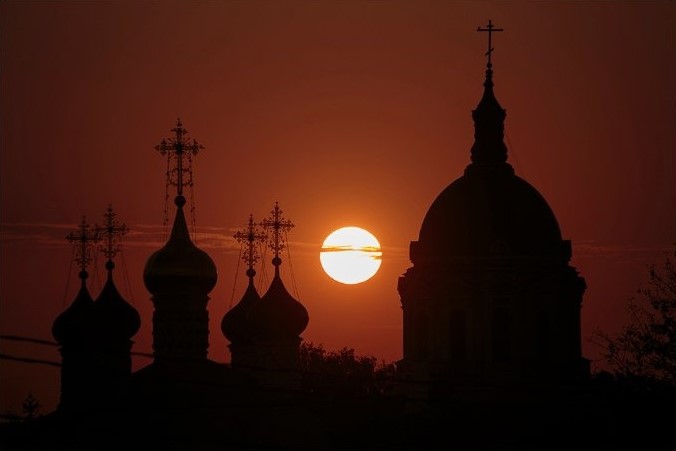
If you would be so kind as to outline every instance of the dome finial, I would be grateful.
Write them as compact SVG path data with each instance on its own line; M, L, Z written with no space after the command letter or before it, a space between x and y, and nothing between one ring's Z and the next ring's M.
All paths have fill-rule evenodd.
M253 285L253 278L256 273L254 269L254 265L258 260L258 256L255 245L264 242L267 238L267 234L258 230L258 224L254 222L253 215L250 215L248 225L244 230L236 232L233 236L238 242L247 246L242 257L243 260L249 265L246 273L249 278L249 284Z
M95 231L104 239L104 243L99 247L107 259L106 268L110 274L114 267L113 259L120 250L120 246L119 242L124 235L129 231L127 227L124 223L120 224L115 218L117 214L113 212L112 205L110 203L105 214L104 212L104 226L95 225Z
M275 276L279 277L279 267L281 264L281 259L279 256L280 251L285 248L285 238L281 235L285 235L287 231L294 227L294 225L291 221L283 219L282 216L283 211L279 207L277 202L275 202L275 206L271 212L272 216L263 220L261 224L265 229L272 228L272 241L270 245L271 249L275 252L275 256L272 261L272 262L275 267Z
M488 32L488 48L486 52L487 60L486 78L484 84L484 90L481 100L472 114L475 126L475 141L471 151L472 164L467 169L471 171L477 167L504 167L507 159L507 150L503 140L504 136L504 121L506 114L505 110L501 107L494 94L492 76L493 75L491 57L493 51L492 42L492 32L505 31L500 28L495 28L490 19L486 28L477 27L478 32Z
M489 19L487 27L485 28L478 27L477 30L479 32L488 32L488 48L485 54L487 57L487 77L491 71L492 67L491 58L492 51L494 50L492 46L492 32L500 32L505 30L500 28L495 28L490 19Z
M181 207L185 204L185 200L183 196L183 187L188 186L192 186L193 182L191 164L193 155L205 148L194 139L190 143L186 136L188 132L183 126L179 117L176 126L170 131L174 132L174 136L167 139L163 139L160 144L155 146L155 149L163 155L167 155L168 160L167 177L167 185L177 186L177 194L175 200L176 205Z
M75 245L75 255L74 260L80 267L79 277L82 281L82 285L84 286L86 277L88 277L87 268L92 259L91 254L91 250L92 244L100 240L100 236L98 232L87 223L85 215L84 217L83 215L78 231L67 234L66 239Z

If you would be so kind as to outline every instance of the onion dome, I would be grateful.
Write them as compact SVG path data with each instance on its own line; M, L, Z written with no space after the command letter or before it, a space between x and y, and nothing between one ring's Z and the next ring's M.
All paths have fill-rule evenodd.
M215 286L217 279L217 270L213 261L207 253L195 246L190 238L183 210L185 199L181 194L176 199L177 210L170 237L165 245L150 256L146 263L144 271L144 282L147 288L153 295L164 294L184 294L207 295Z
M81 271L79 276L82 281L80 289L76 297L69 307L64 310L55 320L52 327L52 334L56 341L61 345L85 344L89 342L92 329L93 311L94 302L86 286L85 281L88 275L86 271Z
M251 341L253 337L253 332L249 318L249 314L253 307L262 300L253 283L253 279L251 277L248 286L241 300L231 309L224 316L221 323L221 329L224 336L232 343L246 343Z
M252 308L251 317L254 327L256 339L265 340L288 339L298 337L307 327L309 320L309 316L305 307L289 294L277 271L268 290L262 297L260 302Z
M137 333L140 327L141 321L138 311L121 296L113 281L112 271L114 267L113 261L108 261L106 265L108 272L107 280L101 293L94 303L96 314L97 335L106 343L116 343L125 342Z
M411 259L414 263L426 261L443 261L451 257L501 255L570 258L569 250L562 241L559 225L550 207L540 193L526 181L515 175L512 166L507 163L507 150L503 140L505 112L497 100L493 91L492 70L489 62L484 85L484 93L477 107L472 113L475 126L475 141L471 151L471 163L466 169L464 175L453 182L439 194L430 207L422 223L418 242L411 243Z
M237 305L228 311L223 318L221 324L221 329L224 335L230 342L235 344L252 342L253 332L249 318L249 313L253 306L260 302L260 297L254 285L253 279L256 274L254 266L258 259L258 255L256 249L256 244L266 241L267 235L258 229L258 224L254 222L253 215L250 215L247 227L243 230L237 232L233 236L237 241L246 246L243 253L242 258L249 265L246 274L249 279L248 286L242 298Z
M285 233L295 226L289 221L282 218L282 211L276 202L271 218L265 219L262 223L264 227L271 229L272 239L270 246L275 253L272 263L275 267L275 275L268 290L261 299L251 310L250 317L253 327L256 340L281 340L297 338L305 329L309 321L309 316L305 307L288 293L281 279L279 268L282 261L278 254L285 246Z
M74 262L80 266L80 271L78 276L81 280L81 287L75 299L68 308L55 319L52 329L52 334L58 343L65 346L89 343L92 329L93 311L93 300L86 286L86 280L88 276L87 267L91 260L91 245L100 239L99 235L87 222L85 217L83 217L76 231L70 233L65 237L74 247Z

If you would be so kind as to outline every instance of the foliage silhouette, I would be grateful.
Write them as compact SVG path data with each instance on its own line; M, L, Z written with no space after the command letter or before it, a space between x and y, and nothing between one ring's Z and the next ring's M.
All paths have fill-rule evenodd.
M381 361L372 356L361 356L356 354L354 349L345 347L337 351L326 351L322 345L316 345L310 342L302 342L300 349L300 368L302 373L301 388L305 393L323 395L329 395L353 397L377 397L384 396L392 392L394 386L396 369L394 364Z
M676 269L672 260L676 257L676 250L672 256L667 257L661 269L651 264L649 271L648 288L637 289L637 296L630 299L627 306L631 321L617 334L613 335L600 330L594 330L590 341L603 349L603 357L617 378L622 381L646 385L666 385L676 389Z

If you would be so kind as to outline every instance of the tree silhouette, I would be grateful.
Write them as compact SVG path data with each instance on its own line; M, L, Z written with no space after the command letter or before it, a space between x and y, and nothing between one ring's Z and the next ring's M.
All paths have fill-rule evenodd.
M668 256L662 267L658 269L653 264L649 269L648 287L637 290L638 295L630 300L627 306L631 321L615 336L599 330L593 332L591 341L603 349L603 357L618 378L628 381L662 383L676 387L676 269L673 262L676 250L670 259Z
M356 354L354 349L345 347L337 351L326 351L322 345L315 345L309 342L303 342L300 349L300 366L302 373L301 386L305 393L357 397L367 397L382 396L391 392L394 383L395 369L394 364L381 362L374 356L360 356Z

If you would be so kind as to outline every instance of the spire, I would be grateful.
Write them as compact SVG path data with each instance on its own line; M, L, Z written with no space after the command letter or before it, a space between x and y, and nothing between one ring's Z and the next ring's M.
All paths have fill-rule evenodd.
M189 133L183 126L179 117L176 126L171 130L175 135L167 139L163 139L160 144L155 146L155 150L167 156L166 189L164 225L168 224L168 209L169 187L176 186L176 194L174 202L182 216L182 207L187 203L182 191L184 187L193 187L192 157L205 148L194 139L190 142L185 136ZM191 201L192 227L194 232L195 226L194 201ZM178 217L178 213L174 223L175 230Z
M489 70L492 68L491 57L492 52L494 49L492 46L492 32L500 32L505 30L503 29L494 28L494 26L489 18L488 26L485 28L478 27L477 30L479 32L488 32L488 48L485 54L487 57L487 67Z
M78 229L65 237L74 247L75 252L74 261L81 268L78 275L81 280L81 287L76 297L69 307L56 318L53 324L52 333L56 340L63 345L64 343L83 344L88 340L89 323L93 304L93 300L86 286L86 280L88 276L87 268L92 259L91 254L92 245L100 239L99 234L87 222L84 215Z
M171 130L175 136L164 140L154 148L168 157L167 184L176 187L175 205L177 209L170 236L165 246L150 257L146 264L144 278L147 287L151 293L170 293L176 291L206 294L214 287L217 277L215 265L210 257L195 245L191 239L183 210L186 200L183 194L183 187L193 185L193 177L191 168L192 156L205 148L194 140L190 143L186 138L187 132L179 119L176 126Z
M168 159L167 180L168 184L177 188L177 194L175 202L178 206L179 198L183 196L183 187L188 186L192 186L193 182L191 161L192 163L192 156L197 154L201 150L205 148L195 140L189 142L186 138L188 131L184 128L179 117L175 128L171 129L175 136L163 140L155 148L162 155L167 155Z
M258 256L255 244L264 242L267 238L267 234L258 230L258 224L255 223L253 219L253 215L250 215L248 225L246 229L236 232L233 236L239 243L247 245L246 246L242 259L247 263L248 267L246 274L249 279L249 285L253 285L253 279L256 274L254 267L255 264L258 260Z
M251 319L254 328L256 340L283 340L290 339L295 340L307 326L309 319L308 313L304 306L290 295L283 284L278 270L281 264L280 251L286 246L285 237L287 231L295 226L292 222L283 218L277 201L270 217L262 221L262 225L267 229L271 229L272 237L270 247L275 253L272 263L275 267L275 275L267 291L263 296L260 303L254 306L251 313Z
M193 156L205 147L198 144L196 140L188 141L186 137L187 133L179 119L172 131L175 136L163 140L155 149L167 157L167 194L170 186L176 186L175 204L177 208L170 236L164 246L152 254L146 262L143 278L147 290L151 293L154 306L153 321L153 346L155 359L176 361L183 360L205 360L207 356L209 328L209 319L206 305L209 299L208 295L217 283L217 269L211 257L204 251L196 246L190 238L183 209L186 202L182 188L194 186L191 165Z
M125 224L121 224L115 219L116 215L110 203L104 217L104 225L95 227L96 232L104 239L99 249L107 259L106 265L107 275L107 280L101 293L94 304L98 315L98 334L107 343L121 343L126 344L128 339L136 333L140 327L140 317L136 309L124 300L114 284L112 274L115 267L113 260L116 254L121 251L120 240L129 231Z
M97 231L88 224L85 217L83 215L78 231L72 232L66 236L66 239L75 246L75 256L74 260L80 267L79 278L81 279L82 287L85 287L85 280L88 278L87 267L92 260L91 253L92 244L100 240L100 236Z
M490 19L486 28L477 27L477 32L487 32L488 34L487 63L486 75L483 95L476 109L471 112L475 125L475 141L471 151L471 159L474 166L496 166L504 164L507 159L507 151L504 141L504 121L506 113L497 100L493 90L493 74L491 57L494 49L492 45L492 33L504 31L500 28L495 28Z
M260 296L255 288L253 280L256 273L254 266L258 259L258 255L256 249L256 244L262 243L267 239L267 235L263 232L259 231L258 226L253 219L253 215L250 215L248 225L245 229L237 232L232 236L240 243L246 246L242 258L247 263L248 267L246 274L249 279L248 286L243 296L236 306L229 310L222 319L221 325L221 329L224 335L230 342L234 344L249 342L253 339L253 331L249 322L249 312L252 307L260 301Z
M282 215L283 211L279 207L277 202L275 202L275 206L271 212L271 217L263 220L261 224L267 229L272 229L272 242L269 244L275 255L271 263L275 266L275 278L279 278L279 267L281 264L281 259L278 254L285 248L285 233L294 227L294 225L291 221L283 219Z
M121 224L115 219L116 215L113 211L111 203L109 205L107 210L104 214L104 225L95 227L96 232L99 234L104 241L100 248L106 258L107 258L106 267L110 279L112 272L115 266L113 260L113 259L120 250L120 246L119 242L124 235L129 231L125 224Z

